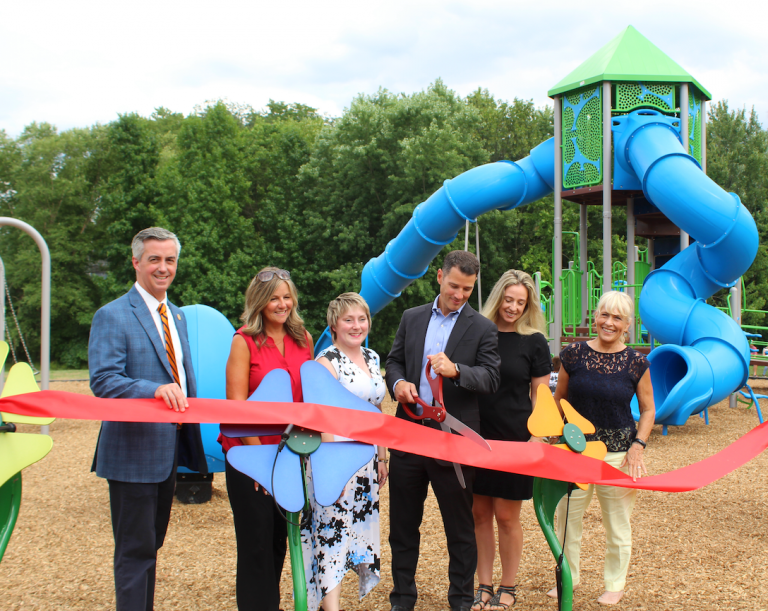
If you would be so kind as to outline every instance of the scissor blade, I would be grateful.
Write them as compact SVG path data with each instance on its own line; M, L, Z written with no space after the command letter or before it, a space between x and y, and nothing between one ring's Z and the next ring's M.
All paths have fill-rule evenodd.
M466 485L463 476L461 465L457 463L452 463L459 482L462 488L462 489L466 489Z
M458 480L462 488L466 489L465 481L463 476L463 472L460 464L454 462L452 463ZM440 426L443 431L447 433L451 434L450 429L446 422L440 422Z
M472 441L486 450L491 451L491 447L486 440L471 428L448 413L443 423L447 424L452 429Z

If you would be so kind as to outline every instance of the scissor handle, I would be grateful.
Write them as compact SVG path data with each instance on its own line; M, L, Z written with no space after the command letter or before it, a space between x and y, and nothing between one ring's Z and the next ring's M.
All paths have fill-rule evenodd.
M414 397L417 404L422 407L422 414L418 415L411 411L411 410L405 402L401 404L408 415L415 420L420 420L428 418L442 423L446 417L446 412L442 405L430 405L418 397Z
M443 376L438 374L433 378L431 374L430 366L430 362L428 361L425 367L425 374L431 389L434 398L437 404L444 407L443 394Z
M431 374L430 364L428 361L425 367L425 374L431 388L433 396L437 405L429 405L419 397L414 397L416 404L422 407L422 414L418 415L411 411L407 403L402 403L403 408L410 417L415 420L420 420L428 418L432 419L438 422L443 422L446 417L443 400L443 376L438 374L433 378Z

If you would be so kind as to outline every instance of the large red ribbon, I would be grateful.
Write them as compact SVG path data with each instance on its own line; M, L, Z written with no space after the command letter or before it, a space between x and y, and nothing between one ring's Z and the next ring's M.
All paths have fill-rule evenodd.
M768 447L768 422L760 425L715 455L691 465L663 474L633 481L629 476L603 462L544 444L488 440L493 449L490 453L460 435L452 435L387 415L309 403L258 402L189 398L190 407L183 413L169 410L160 399L105 399L59 391L44 391L0 399L0 411L19 415L105 421L189 423L220 422L236 424L293 424L369 443L451 462L563 481L589 483L668 492L693 491L718 480L755 457Z

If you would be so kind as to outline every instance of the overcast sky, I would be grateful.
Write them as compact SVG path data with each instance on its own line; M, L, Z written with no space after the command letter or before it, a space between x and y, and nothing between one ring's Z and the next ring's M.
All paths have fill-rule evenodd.
M496 0L389 0L372 4L342 0L280 2L135 0L128 2L96 1L7 0L1 12L4 28L0 38L0 127L14 138L32 121L52 123L62 130L112 121L120 114L134 111L148 117L159 106L187 114L208 100L224 99L262 109L270 99L308 104L331 116L339 116L358 93L373 94L380 87L407 94L424 89L438 77L463 97L478 87L486 88L498 99L532 99L539 106L550 102L546 91L628 25L634 26L709 89L715 100L727 99L732 107L755 107L764 123L768 120L768 53L764 44L768 4L762 0L637 1L632 2L594 0L581 2Z

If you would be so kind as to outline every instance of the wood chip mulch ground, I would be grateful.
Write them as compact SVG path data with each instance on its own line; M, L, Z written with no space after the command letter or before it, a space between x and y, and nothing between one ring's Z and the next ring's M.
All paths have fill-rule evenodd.
M768 479L763 473L768 465L766 453L726 477L700 491L680 494L640 492L633 517L634 547L625 597L615 609L674 610L768 610ZM58 420L50 427L55 447L45 459L23 471L24 490L20 517L0 568L0 610L90 610L113 609L112 555L113 547L106 482L89 473L99 422ZM223 474L216 474L212 501L202 505L174 504L170 528L159 558L155 609L235 610L235 543L231 513ZM742 405L732 410L725 401L709 409L710 425L695 416L683 427L671 427L666 437L656 425L646 455L650 473L662 473L702 459L722 449L758 424L756 412ZM557 609L556 602L544 595L553 584L554 562L536 522L531 502L526 502L522 516L526 541L518 582L519 599L515 609ZM447 610L447 557L441 518L433 496L429 496L422 532L421 556L417 579L420 595L416 610ZM582 586L576 593L574 611L603 608L594 601L603 592L602 571L604 540L598 503L594 499L584 519ZM348 611L359 609L389 610L388 493L384 489L381 502L382 582L364 601L358 601L356 577L349 574L343 586L342 607ZM283 609L293 609L288 562L283 574ZM88 393L87 383L52 383L52 389ZM763 413L768 414L768 402L762 402ZM497 559L496 584L501 576Z

